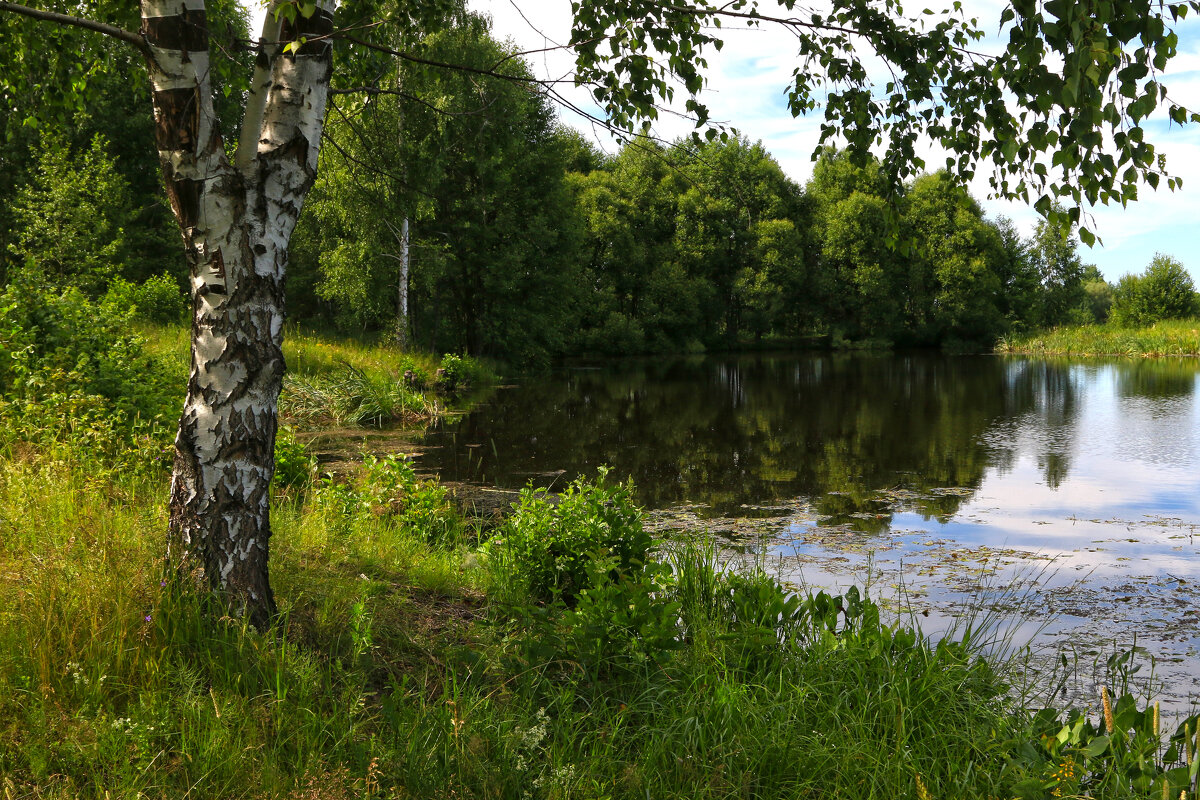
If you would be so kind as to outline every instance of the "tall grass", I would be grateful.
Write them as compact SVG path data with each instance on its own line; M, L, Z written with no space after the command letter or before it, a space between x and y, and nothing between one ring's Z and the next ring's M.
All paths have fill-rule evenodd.
M495 379L491 367L471 359L400 350L388 342L321 336L290 327L284 337L284 355L288 370L280 403L281 415L288 424L303 427L346 424L370 426L427 421L443 412L446 402L443 395L452 394L469 385L487 384ZM186 327L141 323L138 332L166 374L176 376L180 387L185 383L190 355L190 337Z
M165 487L153 480L96 480L81 465L0 461L0 792L6 798L633 798L1162 797L1164 749L1149 746L1150 717L1116 701L1114 730L1073 718L1064 737L1059 714L1032 716L1011 703L1003 664L986 658L974 640L930 642L912 628L881 622L877 606L852 590L841 597L793 595L765 575L728 573L710 544L681 544L668 557L631 558L621 566L596 549L588 581L569 604L520 596L528 577L510 561L471 551L470 538L436 490L379 461L348 486L319 485L276 506L272 573L283 612L278 627L263 635L161 585ZM622 504L619 494L583 489L578 523L593 523ZM537 507L509 528L535 530L548 512ZM1167 787L1175 799L1186 776L1176 774ZM1136 763L1147 764L1151 778L1138 785Z
M1200 319L1161 321L1146 328L1131 328L1110 324L1055 328L1051 330L1009 337L1001 340L997 346L997 352L1018 354L1096 356L1108 355L1127 356L1200 356Z
M426 420L440 413L440 404L434 395L416 389L401 375L375 371L369 372L346 363L339 372L329 375L302 375L285 377L280 411L288 422L312 427L324 424L347 424L378 426L393 422L416 422Z

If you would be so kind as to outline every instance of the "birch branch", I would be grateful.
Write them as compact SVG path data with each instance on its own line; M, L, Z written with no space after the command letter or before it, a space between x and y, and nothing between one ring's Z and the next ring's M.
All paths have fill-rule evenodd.
M77 27L110 36L131 45L144 55L150 56L150 48L141 35L113 25L51 11L40 10L9 2L0 2L0 11L6 11L42 21L52 22L57 24Z

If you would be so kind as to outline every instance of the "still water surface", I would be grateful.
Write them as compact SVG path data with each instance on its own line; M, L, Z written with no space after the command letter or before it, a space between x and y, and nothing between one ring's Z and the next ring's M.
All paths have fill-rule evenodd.
M930 615L923 627L935 626L982 599L1008 608L1010 588L1022 595L1020 633L1047 650L1066 651L1087 671L1096 659L1137 640L1153 656L1168 699L1186 704L1200 670L1200 408L1197 360L1068 361L974 356L813 354L642 361L573 369L501 389L462 417L446 421L428 433L423 465L445 478L516 489L529 483L552 488L604 464L635 481L639 498L660 528L706 529L722 537L735 556L760 563L793 583L835 588L872 580L873 594Z

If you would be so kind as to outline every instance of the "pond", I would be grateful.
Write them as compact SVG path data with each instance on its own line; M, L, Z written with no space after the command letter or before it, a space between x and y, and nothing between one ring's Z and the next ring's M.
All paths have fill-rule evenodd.
M1200 364L1195 360L1068 361L980 356L802 354L646 360L579 367L500 389L465 415L444 421L427 434L423 465L443 478L514 489L531 483L552 488L608 464L617 477L632 477L652 524L661 529L707 530L720 537L731 557L762 565L793 584L836 589L869 582L873 596L916 613L927 632L974 606L1001 609L1016 640L1032 640L1042 653L1067 653L1067 665L1084 686L1110 654L1135 645L1146 648L1144 676L1152 657L1161 692L1176 708L1190 702L1200 648Z

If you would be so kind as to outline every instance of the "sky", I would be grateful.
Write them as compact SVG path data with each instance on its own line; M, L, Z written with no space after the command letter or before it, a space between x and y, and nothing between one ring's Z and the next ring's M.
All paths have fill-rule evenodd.
M787 109L784 92L795 64L795 48L789 33L770 26L750 30L731 24L722 28L724 48L708 52L707 86L701 95L713 120L729 124L751 140L760 140L789 176L802 184L812 173L811 155L818 141L821 111L795 119ZM1142 186L1138 201L1127 206L1099 206L1090 210L1094 224L1088 226L1102 239L1092 248L1080 247L1082 261L1095 264L1112 283L1125 274L1142 272L1157 251L1173 256L1185 265L1200 287L1200 146L1200 124L1181 129L1163 119L1146 123L1147 137L1167 158L1167 171L1183 179L1183 189L1171 193L1162 182L1158 191ZM491 17L496 38L511 40L525 52L568 42L572 17L569 0L468 0L469 8ZM1163 77L1172 99L1190 108L1200 109L1200 19L1189 19L1175 27L1179 37L1178 53ZM1024 234L1031 233L1039 216L1024 204L987 199L986 175L968 186L990 216L1004 215L1013 219ZM538 77L561 78L571 75L572 57L562 50L527 56ZM967 12L978 17L984 30L995 30L1004 4L995 0L963 0ZM563 122L591 136L608 153L615 149L612 139L579 116L565 109L559 111ZM667 140L691 132L692 123L665 115L655 126L656 133ZM586 91L566 89L573 102L590 111L599 112ZM921 156L933 168L945 161L931 148ZM945 3L931 2L932 7L941 8Z

